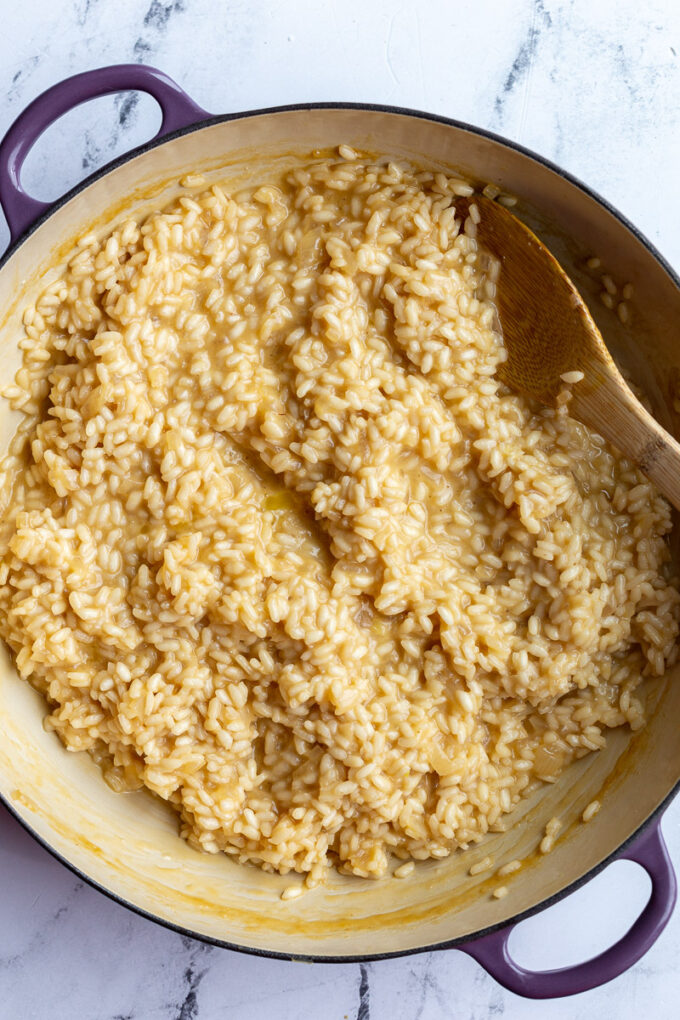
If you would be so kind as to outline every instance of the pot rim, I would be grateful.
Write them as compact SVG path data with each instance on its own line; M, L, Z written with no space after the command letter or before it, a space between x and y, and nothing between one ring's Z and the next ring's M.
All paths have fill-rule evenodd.
M333 101L297 103L205 117L190 125L153 138L115 158L90 174L55 201L22 233L10 243L0 259L0 272L20 247L57 211L93 183L115 171L131 160L175 139L218 124L261 116L313 110L349 110L405 116L441 124L478 136L510 149L548 169L605 209L635 237L663 269L680 291L680 276L656 247L634 224L611 203L573 174L531 149L492 131L453 118L405 107L382 104ZM310 953L292 954L234 943L188 929L127 900L81 870L38 834L0 790L0 802L25 831L55 859L81 880L116 903L142 917L177 933L217 947L259 957L311 963L363 963L464 947L468 943L511 927L538 914L578 890L612 863L646 831L655 823L659 826L662 814L680 790L680 775L672 788L649 816L623 841L587 872L540 902L501 921L464 936L411 948L366 954L324 955Z

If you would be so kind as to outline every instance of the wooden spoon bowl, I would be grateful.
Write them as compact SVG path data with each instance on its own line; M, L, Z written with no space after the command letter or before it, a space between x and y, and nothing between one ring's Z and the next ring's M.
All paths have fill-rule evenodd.
M500 204L480 195L456 200L457 213L465 218L474 204L480 212L476 241L502 264L495 299L508 358L499 371L507 385L551 407L565 386L564 374L582 371L583 379L573 385L569 413L609 441L640 468L675 507L680 509L680 444L662 428L637 399L618 370L581 295L553 255L521 220Z

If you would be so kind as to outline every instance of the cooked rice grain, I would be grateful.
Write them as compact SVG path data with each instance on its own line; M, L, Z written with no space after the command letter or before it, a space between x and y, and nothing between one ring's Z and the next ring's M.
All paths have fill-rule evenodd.
M393 873L393 878L402 879L409 877L413 872L415 868L415 864L412 860L397 867Z
M513 860L500 867L496 873L500 877L505 877L521 869L523 863L518 859L513 859Z
M472 876L478 875L490 870L493 866L493 857L488 856L469 867L469 875Z
M590 802L583 811L582 820L585 823L591 820L599 811L601 807L600 801L596 799Z

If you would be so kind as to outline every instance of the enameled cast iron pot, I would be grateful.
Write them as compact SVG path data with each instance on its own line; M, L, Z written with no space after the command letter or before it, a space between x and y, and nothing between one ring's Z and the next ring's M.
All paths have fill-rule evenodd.
M233 863L225 855L199 855L178 838L174 813L150 794L113 794L87 755L66 753L56 736L42 731L43 701L15 672L3 648L0 664L0 796L11 812L51 852L90 883L149 918L215 944L275 957L348 962L455 946L477 959L499 982L518 994L539 998L571 994L604 983L635 963L654 942L670 918L676 896L676 881L659 828L660 815L680 781L680 686L671 674L649 684L649 723L633 740L623 731L612 731L606 751L574 764L557 784L545 788L513 814L511 827L463 855L419 865L410 880L372 882L335 876L328 887L284 903L279 893L290 880ZM678 435L680 425L671 408L680 370L680 354L673 341L680 315L680 282L653 247L611 207L556 167L505 140L456 121L401 109L347 104L305 105L214 117L198 107L164 73L131 64L76 75L45 92L16 120L0 146L0 199L10 227L12 243L0 266L0 382L7 383L17 368L21 313L32 293L63 264L74 237L132 210L141 212L178 194L177 180L190 171L243 178L311 151L348 143L360 149L415 159L420 165L458 170L476 182L492 182L520 199L516 210L545 239L587 298L610 347L648 393L660 420ZM638 862L652 877L651 899L628 933L608 951L579 966L536 974L513 963L506 947L514 923L573 890L616 857ZM160 103L164 120L153 141L110 164L52 206L29 197L20 185L21 166L34 141L54 120L78 104L101 95L131 89L146 91ZM597 301L597 286L583 266L595 251L615 280L634 284L632 325L626 328ZM499 901L489 895L499 881L488 875L468 876L469 866L490 853L498 864L525 857L523 869L503 880L510 892ZM543 856L536 850L546 821L557 813L565 823L553 853ZM5 449L19 418L0 407L0 451ZM580 813L595 796L602 799L602 811L586 825L579 824Z

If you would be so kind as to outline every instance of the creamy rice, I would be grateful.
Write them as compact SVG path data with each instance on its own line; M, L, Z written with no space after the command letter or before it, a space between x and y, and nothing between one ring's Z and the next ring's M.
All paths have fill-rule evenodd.
M472 193L466 182L382 161L372 164L345 147L340 157L317 159L245 191L207 185L139 223L128 219L102 239L85 238L64 272L25 314L24 363L7 395L27 418L1 470L0 633L14 651L19 672L47 696L48 722L69 749L91 751L115 791L145 787L175 805L182 835L195 847L320 881L330 865L366 878L387 874L392 854L405 861L442 857L478 841L540 782L554 782L571 760L603 747L607 728L644 723L636 688L642 676L662 674L675 655L679 595L666 576L670 508L637 470L566 413L541 408L507 390L497 376L505 356L491 301L499 267L476 248L474 219L460 227L455 197Z

